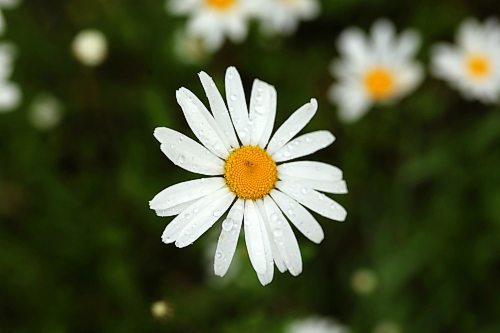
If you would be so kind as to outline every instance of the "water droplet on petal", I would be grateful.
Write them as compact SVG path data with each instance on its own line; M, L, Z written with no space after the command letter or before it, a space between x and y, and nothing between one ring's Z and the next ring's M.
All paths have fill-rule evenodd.
M221 259L222 257L222 253L219 251L216 252L216 257L217 259Z
M233 224L234 224L232 219L231 218L227 218L227 219L223 221L222 225L222 229L225 231L229 231L233 228Z
M237 100L237 96L233 94L230 96L230 98L232 101L236 101Z
M275 229L273 232L274 236L278 238L282 236L283 235L283 231L280 229Z

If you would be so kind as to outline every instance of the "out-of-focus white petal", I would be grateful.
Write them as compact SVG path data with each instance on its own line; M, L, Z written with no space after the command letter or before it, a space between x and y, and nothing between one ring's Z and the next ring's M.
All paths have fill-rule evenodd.
M276 106L277 102L276 97L276 91L274 87L260 80L255 80L253 86L251 95L249 119L251 126L251 139L250 144L265 147L267 144L271 135L274 123L276 112Z
M165 4L165 9L166 7L167 12L170 12L174 14L185 14L190 12L191 11L199 4L200 0L167 0Z
M320 225L308 210L302 206L296 201L287 195L277 190L272 190L270 194L272 198L294 226L305 236L314 243L320 243L324 237L324 233Z
M312 189L304 187L289 181L279 181L275 184L277 188L306 207L319 214L330 219L343 222L345 220L347 213L343 207L325 195L318 192Z
M230 144L234 148L239 147L239 145L228 111L225 103L213 80L209 75L204 72L200 72L199 75L202 84L209 100L210 107L214 116L216 123L219 125Z
M271 139L267 148L268 153L272 155L280 149L286 144L299 132L307 125L317 111L318 105L316 99L311 99L311 101L301 107L290 116L279 128Z
M335 138L331 132L327 131L317 131L315 132L307 133L293 140L272 155L273 159L277 162L281 162L286 161L311 154L328 146L334 142Z
M264 275L266 272L266 260L264 252L264 240L262 234L259 212L254 202L250 200L245 200L244 219L244 226L245 240L250 260L254 268L258 275Z
M366 114L369 108L372 104L371 98L367 94L364 88L360 83L354 83L350 82L348 83L343 83L332 86L328 92L329 98L333 103L337 104L339 108L338 113L341 120L347 123L353 122L359 119Z
M285 265L292 275L297 276L302 272L302 260L299 246L292 229L280 210L271 197L267 196L264 199L264 210L270 229L270 234L274 244L284 262Z
M186 136L178 132L168 128L156 128L154 132L154 136L161 144L160 148L165 155L176 165L189 171L200 174L209 175L222 175L224 172L224 162L213 154L203 146Z
M227 188L223 187L212 195L210 195L211 199L210 203L203 207L197 212L193 212L193 216L179 233L176 239L175 245L180 248L185 247L191 244L199 238L204 233L227 211L236 196Z
M231 208L226 218L222 223L222 230L219 238L215 255L214 266L214 270L215 274L222 277L226 274L230 265L236 249L243 219L244 207L244 200L238 199Z
M225 186L225 180L221 177L214 177L212 178L203 178L184 182L173 185L159 192L149 203L150 208L156 210L165 210L183 203L191 201L212 193Z
M181 107L189 125L195 135L205 147L211 151L216 155L224 159L229 155L230 145L215 120L203 104L192 92L184 88L178 90L176 95L178 103Z
M21 100L21 92L18 86L11 83L5 82L0 84L0 113L10 111L18 106Z
M251 135L249 126L248 111L244 90L240 76L235 67L229 67L226 72L225 82L226 92L226 97L231 117L238 136L243 145L249 145L250 143Z
M338 39L337 46L342 55L356 63L363 65L367 63L369 58L371 54L369 47L368 42L362 30L358 28L350 28L343 32L342 32Z

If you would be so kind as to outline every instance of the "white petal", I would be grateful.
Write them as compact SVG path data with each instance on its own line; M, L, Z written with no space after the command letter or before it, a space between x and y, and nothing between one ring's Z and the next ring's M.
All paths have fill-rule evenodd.
M226 92L226 97L231 117L238 136L243 145L249 145L250 141L250 131L248 121L248 110L246 102L244 90L240 76L235 67L229 67L226 72L225 82Z
M214 116L216 122L220 127L230 144L233 148L239 147L239 145L228 111L225 103L213 80L209 75L204 72L199 73L200 80L203 86L207 96L209 100L210 107Z
M342 180L343 176L342 171L338 168L329 164L315 161L298 161L281 164L277 168L280 179L287 179L287 177L299 178L322 181L337 181Z
M276 113L276 91L273 86L259 80L254 80L250 102L250 111L249 118L251 125L251 145L257 145L263 148L267 145L272 132Z
M156 128L154 132L154 136L161 144L161 150L174 164L189 171L200 174L209 175L222 175L224 172L224 162L209 151L204 147L195 141L184 135L168 128Z
M319 214L330 219L338 221L344 221L346 217L347 213L343 207L325 195L313 190L288 181L277 181L276 187L306 207Z
M221 130L210 113L203 104L192 92L185 88L181 88L177 91L176 95L178 103L181 107L188 123L193 132L203 145L216 155L224 159L229 155L230 146Z
M373 102L371 96L368 95L365 89L360 82L351 82L352 80L348 81L343 81L337 84L332 85L328 91L328 96L330 101L338 105L339 118L344 122L351 123L359 119L367 113Z
M149 203L150 208L156 210L165 210L180 204L197 199L214 192L225 185L225 180L220 177L215 177L213 178L203 178L184 182L173 185L159 192Z
M258 275L262 275L266 273L266 260L264 252L264 241L262 235L259 213L257 208L252 200L245 200L244 221L245 240L250 260L254 268Z
M180 248L185 247L191 244L199 238L204 233L225 213L232 203L235 197L235 196L230 190L224 187L208 197L212 197L210 203L200 209L197 213L193 211L193 217L178 235L175 245Z
M194 200L179 204L174 206L167 209L161 209L155 210L156 215L160 217L166 217L173 216L177 215L181 213L186 209L197 201L201 199L202 198L199 198Z
M357 28L350 28L341 33L338 39L337 46L339 50L346 58L351 59L355 62L362 65L367 63L370 56L369 47L364 32Z
M344 194L348 193L346 182L342 180L338 181L329 181L319 180L301 179L299 178L295 179L291 177L285 180L288 182L291 182L301 187L308 188L323 192L335 194Z
M274 260L273 256L271 243L268 232L268 228L265 224L264 218L261 211L258 207L263 205L262 200L258 200L256 205L258 212L260 226L264 247L264 254L266 265L266 272L263 274L257 274L258 278L262 285L267 285L272 281L274 273Z
M317 132L308 133L301 136L293 140L272 155L273 159L277 162L281 162L293 159L311 154L328 146L334 142L335 138L329 131L315 131Z
M188 207L172 220L166 227L162 235L162 241L167 244L175 242L178 236L183 229L193 217L195 215L202 209L213 201L213 196L205 196L194 203Z
M226 219L222 223L222 230L219 238L215 255L214 268L215 275L223 277L226 273L230 265L236 249L243 219L244 207L244 202L242 199L238 199L232 207L229 212Z
M0 110L5 110L3 111L11 110L17 107L20 102L21 98L21 92L18 86L11 83L8 82L4 83L0 83Z
M280 127L276 132L269 143L267 150L269 154L273 154L280 149L299 132L307 125L314 115L316 113L318 105L316 99L311 99L311 101L300 108L291 115Z
M283 273L287 270L283 258L280 253L277 247L273 238L268 216L265 209L264 200L257 200L256 203L258 208L267 234L269 239L272 256L273 260L277 267L280 272Z
M302 260L299 245L291 227L274 201L267 195L264 200L265 211L270 228L270 234L274 244L276 247L287 268L293 276L298 276L302 271Z
M320 225L309 211L287 195L277 190L273 190L269 193L281 210L302 234L315 243L320 243L324 237L323 231Z

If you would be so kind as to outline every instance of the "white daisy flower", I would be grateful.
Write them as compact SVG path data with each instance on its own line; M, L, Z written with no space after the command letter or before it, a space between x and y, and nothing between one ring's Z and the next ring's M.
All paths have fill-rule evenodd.
M215 176L185 182L168 187L155 196L150 202L150 207L160 216L177 216L167 226L162 236L164 243L172 243L181 248L190 245L212 226L229 210L227 216L222 223L222 229L216 250L214 266L216 276L225 276L236 248L240 230L243 226L248 254L260 281L264 286L273 280L274 263L282 273L287 270L295 276L302 272L302 261L298 243L287 219L310 240L316 243L321 242L324 236L321 226L305 207L331 220L344 221L346 217L345 209L322 193L348 193L340 169L324 163L308 161L288 162L292 160L311 154L333 143L334 137L329 131L319 131L306 134L293 139L308 123L318 109L315 98L297 110L271 137L276 111L276 91L274 87L259 80L254 81L248 108L239 72L233 67L229 67L225 78L227 105L211 78L202 71L199 76L208 98L212 114L192 92L185 88L178 89L176 96L189 125L202 145L180 133L168 128L155 128L154 135L161 144L161 150L173 163L189 171L209 176Z
M98 66L104 62L108 53L108 44L106 36L101 31L94 29L87 29L79 32L74 39L72 45L72 50L76 59L84 65L92 67Z
M317 17L320 11L320 3L316 0L257 0L253 2L254 6L254 13L262 22L263 29L266 33L275 34L291 34L296 30L300 21L305 20L311 20Z
M339 80L331 88L329 92L329 99L338 105L340 118L347 122L355 121L364 115L374 103L392 102L404 96L416 88L421 81L423 76L422 66L413 60L415 54L420 43L419 35L414 31L406 30L400 36L396 36L393 24L386 20L378 20L371 29L371 36L365 36L362 31L357 28L350 28L341 34L338 41L338 47L342 57L341 59L332 63L331 72Z
M468 19L460 26L456 38L457 45L439 44L434 47L432 60L433 72L436 76L445 80L452 86L460 91L466 99L476 99L484 103L493 103L498 102L500 95L500 25L496 19L489 19L483 24L473 19Z
M2 11L3 11L4 8L9 9L16 7L19 3L21 1L17 0L0 0L0 34L2 34L4 33L6 28L5 19Z
M166 6L168 11L178 15L186 15L190 16L187 25L187 33L202 40L208 50L215 51L221 47L226 37L235 42L240 42L244 40L247 34L248 27L248 20L251 13L249 3L253 0L167 0Z
M21 98L21 93L19 87L15 84L11 83L9 80L13 70L13 64L14 52L13 47L9 44L0 44L0 113L6 113L11 111L17 107L20 102Z
M286 331L286 333L347 333L348 329L344 326L331 319L327 318L315 317L310 317L305 319L295 321L290 325Z

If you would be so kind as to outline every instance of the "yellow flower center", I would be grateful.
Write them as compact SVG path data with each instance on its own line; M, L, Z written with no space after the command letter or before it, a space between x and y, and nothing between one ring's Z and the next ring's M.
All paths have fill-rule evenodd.
M220 10L226 10L230 8L235 4L236 0L205 0L205 3L210 7Z
M490 60L486 57L482 55L473 55L467 58L467 68L471 76L475 78L483 78L488 75L491 71L491 65Z
M364 84L366 89L371 96L376 100L383 100L389 97L393 94L395 86L394 77L390 71L385 68L381 67L375 67L366 73L364 79Z
M231 191L238 197L242 199L254 200L262 198L272 190L277 180L278 174L276 164L269 154L264 150L257 146L244 146L231 152L225 163L225 172L224 176L227 184Z

